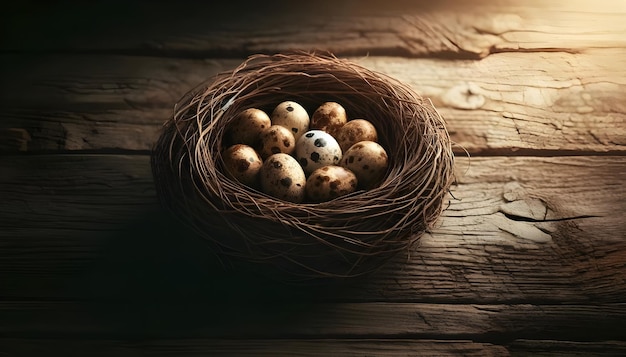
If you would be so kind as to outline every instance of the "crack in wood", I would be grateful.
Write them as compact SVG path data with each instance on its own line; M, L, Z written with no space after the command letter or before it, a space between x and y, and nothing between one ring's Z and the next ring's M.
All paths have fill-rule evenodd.
M559 218L545 219L537 219L529 217L521 216L505 212L501 210L499 212L509 219L514 221L521 222L531 222L535 223L544 222L557 222L577 220L583 219L594 218L601 218L604 216L598 215L584 215L564 217Z

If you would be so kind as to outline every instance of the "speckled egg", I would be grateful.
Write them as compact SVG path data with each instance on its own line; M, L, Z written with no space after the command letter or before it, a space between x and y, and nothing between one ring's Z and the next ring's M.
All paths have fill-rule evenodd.
M333 199L356 191L358 182L355 174L348 169L340 166L332 165L328 165L317 169L311 173L307 180L305 189L308 200L317 203L328 201Z
M259 134L262 130L271 126L271 121L269 116L262 110L255 108L248 108L239 113L230 124L227 133L227 137L232 144L245 144L253 147L258 141Z
M311 118L310 128L312 129L321 130L331 134L331 135L335 135L340 128L347 123L347 116L345 108L337 102L325 102L316 109Z
M257 187L259 173L263 163L261 158L253 148L244 144L236 144L228 148L223 152L222 157L224 163L224 167L228 176L250 187Z
M273 125L263 130L262 130L259 136L259 143L257 150L263 159L265 159L273 154L284 153L291 154L295 149L295 139L291 130L279 125Z
M321 130L310 130L298 139L296 144L295 156L307 175L311 173L316 169L328 165L334 165L338 164L342 157L342 151L336 139L331 135Z
M273 125L280 125L290 130L296 140L304 133L309 130L310 120L308 113L305 108L296 102L292 101L284 101L276 106L271 115L271 121Z
M370 189L377 186L385 175L389 161L388 156L384 148L378 143L371 141L362 141L353 145L345 152L341 161L340 165L349 169L356 175L359 183L359 187L366 189Z
M337 131L335 137L340 145L341 148L344 152L357 142L364 141L370 141L377 142L378 138L377 131L372 123L364 119L354 119L349 121Z
M269 156L264 162L261 168L260 174L261 190L269 195L279 199L295 203L299 203L303 202L305 195L306 176L302 168L296 160L290 155L283 153L280 153Z

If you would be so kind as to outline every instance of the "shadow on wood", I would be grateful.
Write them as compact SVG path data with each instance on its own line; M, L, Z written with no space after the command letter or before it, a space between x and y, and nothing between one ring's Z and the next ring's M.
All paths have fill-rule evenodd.
M114 300L121 299L161 301L166 300L241 301L288 300L295 297L311 296L310 288L300 286L296 287L285 284L271 278L266 270L261 267L224 259L218 256L211 246L166 212L156 208L151 211L142 213L127 223L119 230L111 233L92 264L91 269L85 272L84 278L89 290L96 296Z
M351 296L349 290L358 288L362 281L354 280L347 282L329 282L306 285L291 285L272 279L262 267L238 262L221 262L204 242L163 210L155 209L137 215L105 239L105 244L72 289L87 290L81 294L95 298L88 318L96 327L108 326L113 331L135 331L143 336L154 335L167 331L169 337L173 333L188 337L200 332L217 337L230 337L245 334L256 337L263 337L264 331L263 326L287 326L295 324L306 326L306 321L316 315L316 309L324 308L320 301L326 301L333 296ZM171 326L181 326L175 330Z

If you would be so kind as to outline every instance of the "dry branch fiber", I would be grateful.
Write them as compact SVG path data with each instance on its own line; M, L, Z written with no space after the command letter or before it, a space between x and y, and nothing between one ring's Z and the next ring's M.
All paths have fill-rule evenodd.
M267 263L289 280L354 277L373 271L398 252L406 253L435 222L442 211L446 194L453 180L453 157L450 139L443 119L429 101L398 80L325 52L286 52L272 55L252 55L232 71L220 73L183 96L175 107L173 115L165 124L153 151L152 164L158 195L164 206L209 241L219 254L254 262ZM274 198L230 179L225 175L221 153L224 147L223 135L235 116L242 110L253 107L269 111L283 100L292 100L301 104L311 113L319 103L335 101L343 105L350 117L366 118L377 127L380 143L389 153L389 168L381 184L370 190L362 190L322 203L291 203Z

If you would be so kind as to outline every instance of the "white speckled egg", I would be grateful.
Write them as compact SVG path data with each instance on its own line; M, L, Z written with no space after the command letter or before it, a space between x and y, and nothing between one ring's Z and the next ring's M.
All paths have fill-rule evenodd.
M271 121L268 115L262 110L254 108L248 108L239 113L230 124L228 129L227 136L232 144L245 144L253 147L258 141L259 134L262 130L271 126Z
M280 125L290 130L296 140L304 133L309 130L310 119L306 109L296 102L292 101L284 101L276 106L271 115L271 121L273 125Z
M378 138L376 129L372 123L364 119L354 119L349 121L337 131L335 137L340 145L340 146L344 152L357 142L364 141L372 141L377 142Z
M359 182L359 186L365 189L370 189L377 186L383 178L386 172L388 164L388 156L384 148L378 143L371 141L362 141L353 145L345 152L341 161L340 165L349 169L355 174Z
M354 173L348 169L340 166L332 165L328 165L317 169L311 173L307 180L305 189L307 198L312 202L318 203L327 201L353 192L357 190L358 181Z
M316 109L311 118L310 129L322 130L333 135L344 125L347 123L347 116L345 108L337 102L325 102Z
M262 191L269 195L282 200L297 203L301 203L305 197L306 176L302 168L296 160L288 154L283 153L280 153L269 156L264 162L261 168L260 175L260 179Z
M311 173L316 169L328 165L337 165L342 157L342 151L336 139L331 135L321 130L310 130L303 135L297 140L296 145L295 156L307 175Z
M250 187L257 187L259 173L263 163L261 158L253 148L247 145L241 144L237 144L228 148L223 152L222 157L227 175L232 178Z
M290 130L280 125L273 125L268 128L262 130L259 136L260 140L259 141L258 151L262 158L265 159L273 154L282 153L291 154L295 149L295 138Z

